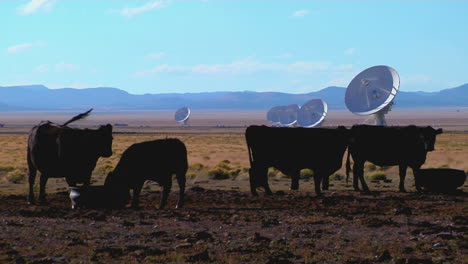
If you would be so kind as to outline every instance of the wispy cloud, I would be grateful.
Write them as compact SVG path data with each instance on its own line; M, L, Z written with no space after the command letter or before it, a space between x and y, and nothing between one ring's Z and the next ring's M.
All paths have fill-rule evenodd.
M160 0L152 0L143 5L138 7L124 8L119 11L120 14L125 17L132 17L151 10L165 7L168 1Z
M58 72L63 72L76 71L80 70L80 66L75 64L68 63L62 62L55 64L55 70Z
M7 48L7 53L11 54L15 54L24 52L33 48L34 47L40 46L44 45L44 42L40 41L36 41L38 42L30 43L23 43L11 46Z
M40 65L36 67L33 71L37 73L47 73L49 70L49 68L47 64L42 64L44 65Z
M298 10L293 13L293 16L296 17L303 17L309 14L309 11L304 9L305 10Z
M54 4L56 0L32 0L26 4L19 7L17 12L21 15L29 15L40 11L47 12L51 11Z
M201 75L227 74L231 75L242 74L246 74L260 72L280 72L288 74L306 74L315 72L332 71L341 71L350 69L353 65L338 65L330 62L314 61L298 61L290 64L270 63L266 63L254 60L249 58L244 60L236 61L226 64L201 64L190 66L174 66L166 64L160 65L148 70L136 72L135 75L139 77L148 76L165 73L203 74Z
M11 54L20 53L30 49L35 45L31 43L21 43L23 44L19 44L12 46L11 46L7 48L7 52Z
M347 55L355 55L353 54L357 51L356 50L355 48L349 48L347 49L346 49L344 53Z
M150 59L156 60L161 58L166 55L165 54L164 52L159 52L157 53L152 53L145 56L145 58Z

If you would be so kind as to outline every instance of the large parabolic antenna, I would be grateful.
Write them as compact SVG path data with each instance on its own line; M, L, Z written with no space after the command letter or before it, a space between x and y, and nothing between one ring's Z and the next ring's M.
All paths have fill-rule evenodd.
M299 110L297 118L297 122L300 126L309 128L317 126L322 123L327 113L328 109L326 102L320 99L312 99L303 104Z
M180 123L185 127L189 126L189 122L188 124L190 114L191 112L189 108L187 107L181 107L183 108L179 108L175 113L174 117L175 121L179 122Z
M285 106L274 106L276 107L272 107L267 113L267 120L272 123L275 124L280 124L280 114L284 107Z
M280 120L280 124L284 126L291 126L295 124L297 120L298 110L299 112L299 106L296 104L292 104L287 106L282 107L279 116Z
M386 125L386 123L384 115L390 111L394 98L399 90L400 80L398 73L392 67L380 65L368 68L356 75L350 83L347 88L345 96L345 102L348 109L356 115L374 115L375 119L375 125Z

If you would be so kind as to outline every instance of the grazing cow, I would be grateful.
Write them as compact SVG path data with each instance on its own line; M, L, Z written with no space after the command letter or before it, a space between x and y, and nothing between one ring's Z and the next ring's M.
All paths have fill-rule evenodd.
M246 130L245 134L251 167L249 171L251 192L254 197L258 195L256 189L258 187L263 187L266 194L272 194L271 190L268 184L267 172L269 167L274 167L292 178L291 189L296 191L299 187L299 180L300 170L305 169L311 169L314 173L315 191L318 196L321 196L320 183L324 180L324 189L327 189L328 177L341 168L344 153L348 144L349 134L349 130L342 126L333 129L329 128L303 128L299 127L295 128L282 127L250 126Z
M91 112L92 109L84 113L78 115L61 125L56 124L49 121L43 121L38 125L33 127L29 135L27 150L27 160L29 171L29 191L28 202L35 205L35 200L33 188L37 171L41 172L40 181L40 188L39 199L41 203L45 203L45 188L48 178L58 178L65 177L69 186L76 186L77 182L89 186L91 174L99 157L108 157L112 155L112 126L108 124L95 129L81 129L66 127L70 123L85 117Z
M414 175L416 179L423 191L432 192L436 192L447 193L454 192L458 187L463 186L467 176L465 171L457 169L443 168L431 168L429 169L421 169Z
M404 182L406 174L407 167L411 167L415 175L425 161L428 151L433 151L437 134L442 134L442 129L436 130L429 126L425 127L418 127L413 125L404 127L394 126L389 127L385 126L356 125L351 128L351 137L346 164L346 173L348 178L350 169L350 154L354 160L353 171L353 186L355 190L359 191L358 180L360 180L362 187L365 192L369 192L369 189L364 179L363 173L364 169L364 162L369 161L376 165L383 166L391 166L398 165L400 177L399 190L405 192ZM417 178L415 178L416 190L421 191L420 186Z
M163 187L162 196L159 208L164 209L172 186L172 175L175 174L179 185L179 200L176 208L181 208L183 205L186 177L186 173L188 168L187 151L184 143L178 139L170 138L137 143L132 145L127 149L124 152L114 171L109 173L105 181L106 188L120 197L122 196L129 197L129 190L133 189L132 207L138 207L139 203L139 195L143 185L146 180L154 181Z

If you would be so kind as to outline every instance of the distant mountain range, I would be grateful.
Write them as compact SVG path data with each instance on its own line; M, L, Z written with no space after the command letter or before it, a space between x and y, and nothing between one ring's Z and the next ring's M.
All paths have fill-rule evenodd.
M236 109L243 110L268 109L276 105L301 104L313 98L320 98L326 101L330 109L346 109L344 102L345 88L341 87L328 87L316 92L301 94L292 94L276 92L254 92L250 91L238 92L213 92L191 93L170 93L135 95L116 88L104 87L81 89L66 88L60 89L49 89L42 85L28 85L26 86L14 86L0 87L0 111L62 110L93 108L102 111L125 110L153 110L174 109L184 106L188 106L193 109ZM442 90L438 92L406 92L400 91L395 98L395 108L422 107L468 107L468 83L458 87Z

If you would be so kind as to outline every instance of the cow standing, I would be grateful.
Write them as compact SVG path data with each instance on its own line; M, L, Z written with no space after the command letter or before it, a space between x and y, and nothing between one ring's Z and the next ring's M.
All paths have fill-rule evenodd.
M263 187L266 194L272 194L271 190L268 184L268 178L267 173L269 167L274 167L292 178L291 189L296 191L299 187L299 176L302 169L312 169L314 173L315 192L318 196L321 195L320 184L324 180L324 189L327 189L328 177L341 168L344 153L348 144L349 134L349 130L342 126L333 129L329 128L296 128L257 126L249 126L246 130L245 134L249 155L250 167L249 173L250 179L250 186L252 195L257 196L257 187Z
M170 138L137 143L132 145L124 151L121 158L113 172L109 173L105 181L105 187L119 199L119 197L129 197L129 192L132 188L133 194L132 207L138 207L139 203L139 194L146 180L158 182L163 188L159 209L164 209L172 186L172 175L175 174L179 185L179 200L176 208L181 208L183 205L186 177L186 173L188 169L187 151L183 142L178 139Z
M402 192L406 192L404 184L406 173L408 167L412 168L414 175L425 162L428 151L433 151L437 134L442 134L442 129L436 130L429 126L425 127L418 127L413 125L404 127L394 126L388 127L384 126L356 125L351 128L351 141L348 150L348 155L346 163L346 173L348 178L350 169L350 154L354 160L353 171L353 186L355 190L359 191L358 181L360 181L364 192L369 192L369 189L364 179L364 162L369 161L378 166L391 166L398 165L400 178L399 189ZM418 191L421 191L420 185L417 178L415 178L415 184Z
M48 178L65 178L69 186L76 186L77 182L89 186L91 174L99 157L110 157L112 154L112 126L109 124L102 126L97 129L81 129L71 128L67 126L69 123L85 118L93 109L78 115L61 125L56 124L49 121L43 121L38 125L33 127L29 135L27 150L27 160L29 171L29 189L28 202L35 205L35 200L33 188L36 176L37 170L41 173L40 180L40 188L39 199L41 203L45 203L45 188Z

